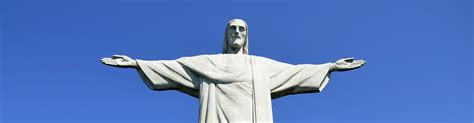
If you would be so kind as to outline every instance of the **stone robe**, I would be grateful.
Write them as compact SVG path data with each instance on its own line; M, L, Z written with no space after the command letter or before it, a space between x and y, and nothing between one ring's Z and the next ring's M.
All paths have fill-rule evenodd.
M140 75L150 89L157 90L177 90L200 99L200 110L199 123L205 123L269 123L273 122L271 100L280 97L291 94L317 92L321 92L329 80L329 64L313 65L308 64L296 65L287 64L262 57L249 55L231 54L217 54L215 55L203 55L191 57L183 57L176 60L167 60L151 61L137 60L138 65L137 69Z

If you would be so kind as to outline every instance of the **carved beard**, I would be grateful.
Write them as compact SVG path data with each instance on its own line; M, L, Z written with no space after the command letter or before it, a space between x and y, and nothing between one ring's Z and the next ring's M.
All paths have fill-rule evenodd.
M236 39L231 43L231 47L234 49L238 49L242 47L242 41L243 43L242 39Z
M231 36L230 41L229 43L232 48L233 49L237 49L241 47L242 47L242 46L244 43L244 38L240 37L242 36L237 36L237 35L235 36Z
M237 37L234 37L229 39L227 44L229 49L228 49L227 53L237 54L235 53L237 53L242 49L243 45L243 41L242 39Z

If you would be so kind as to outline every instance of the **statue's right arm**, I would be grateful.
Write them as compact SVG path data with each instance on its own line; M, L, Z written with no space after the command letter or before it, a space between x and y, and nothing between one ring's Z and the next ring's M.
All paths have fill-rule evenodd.
M126 68L136 68L137 66L137 62L131 58L127 56L123 55L113 55L112 58L102 58L101 61L103 64L115 67Z

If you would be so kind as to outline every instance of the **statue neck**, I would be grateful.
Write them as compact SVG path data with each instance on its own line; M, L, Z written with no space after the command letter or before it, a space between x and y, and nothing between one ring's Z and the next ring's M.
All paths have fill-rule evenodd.
M235 49L231 47L228 51L227 54L244 54L243 52L243 50L244 52L243 47L241 47L237 49Z

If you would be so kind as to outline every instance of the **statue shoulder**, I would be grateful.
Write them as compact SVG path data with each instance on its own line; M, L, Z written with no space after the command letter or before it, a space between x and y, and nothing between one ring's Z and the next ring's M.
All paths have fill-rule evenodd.
M265 57L261 56L251 55L250 56L257 61L262 64L265 64L270 65L276 62L279 62L270 58Z
M177 60L177 61L182 62L212 62L221 61L219 60L223 57L219 54L201 54L203 55L191 56L182 57L178 59Z
M189 56L184 56L177 59L198 59L205 58L214 57L218 57L219 54L201 54L203 55Z

